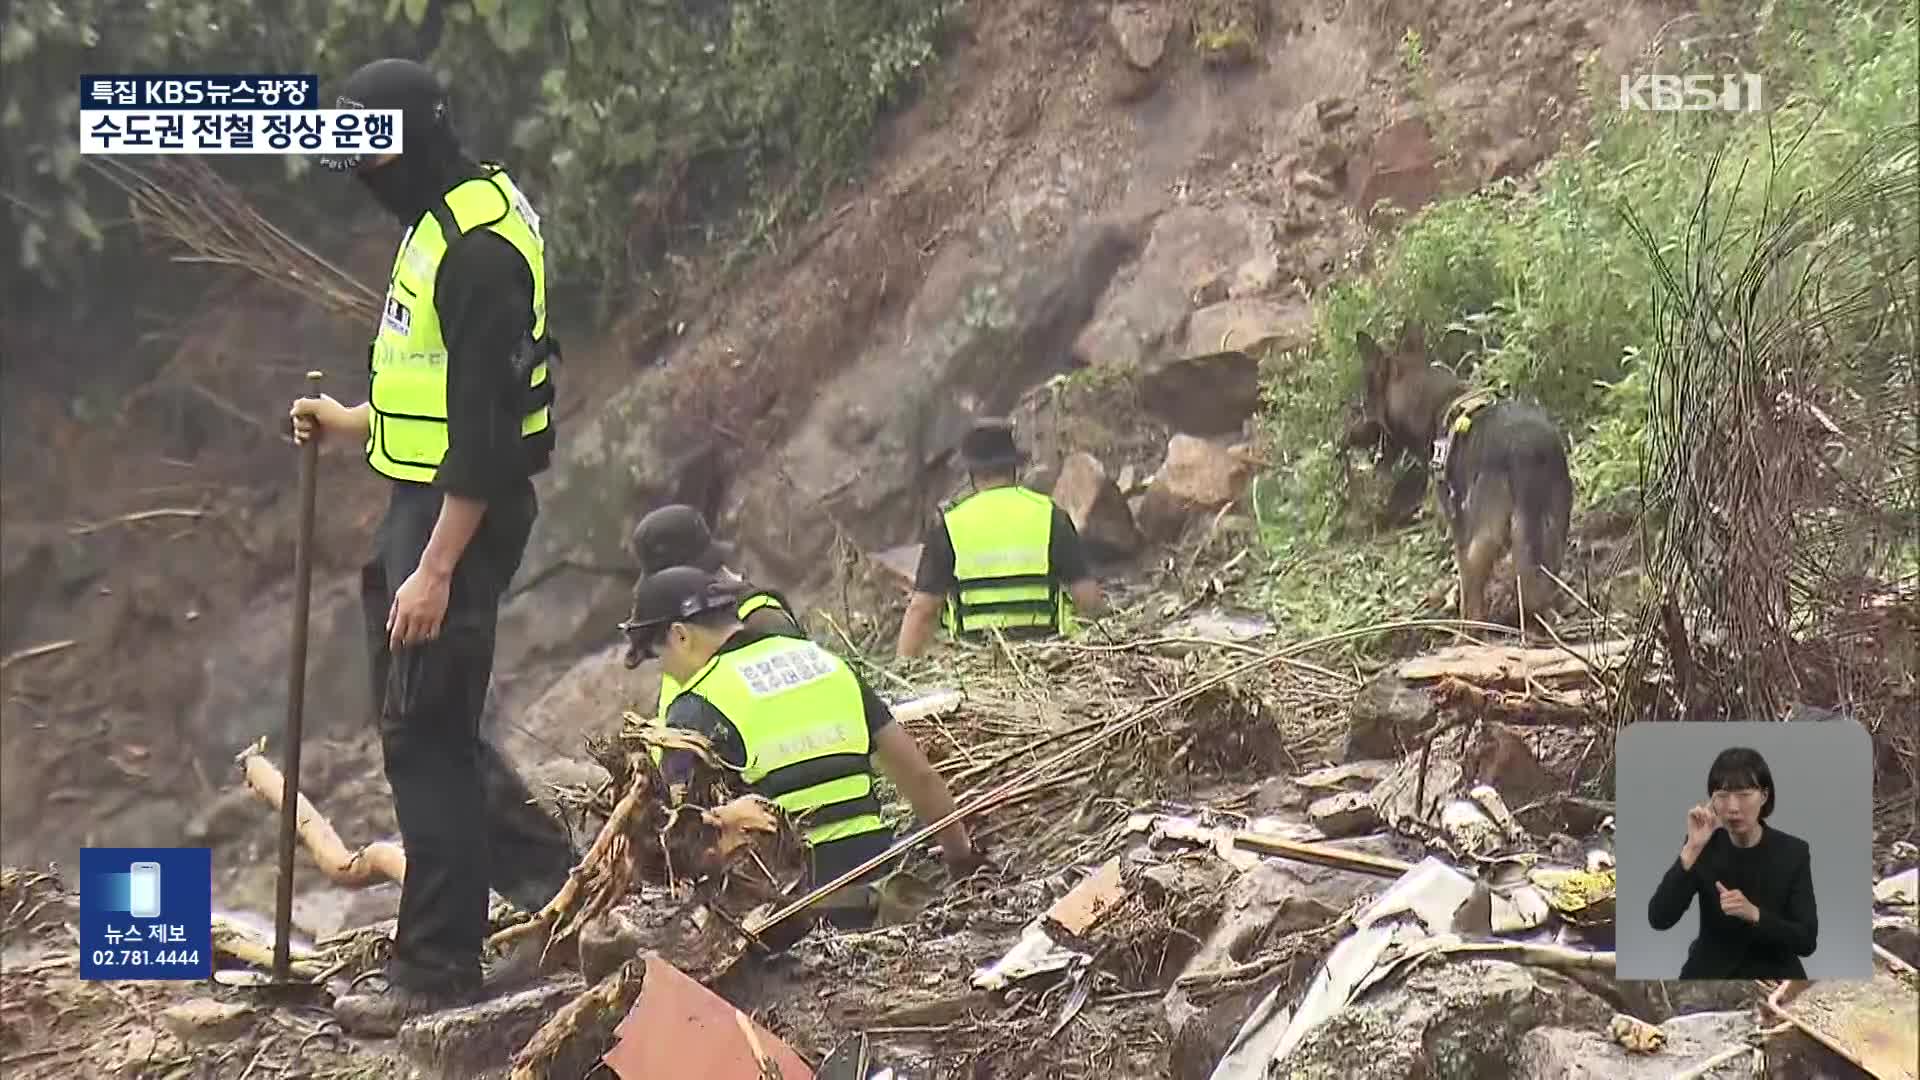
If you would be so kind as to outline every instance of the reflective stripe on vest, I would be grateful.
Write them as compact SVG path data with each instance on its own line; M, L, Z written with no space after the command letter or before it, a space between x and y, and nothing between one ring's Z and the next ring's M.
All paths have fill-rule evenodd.
M889 828L873 793L872 749L859 682L844 662L809 640L773 636L717 656L690 681L685 693L697 694L718 709L737 729L746 751L745 782L797 819L807 844L816 845Z
M951 634L961 635L991 628L1048 628L1070 634L1073 628L1070 603L1051 574L1050 547L1054 505L1048 496L1017 486L1001 486L977 492L946 511L944 518L955 557L955 586L943 611L943 622Z
M537 215L503 171L462 183L407 231L396 257L378 331L370 348L371 388L367 459L373 470L393 479L431 484L448 447L446 389L448 353L435 302L435 277L454 235L485 227L510 242L529 264L533 284L533 307L528 342L532 364L528 374L528 409L520 422L523 438L538 435L550 427L552 394L547 355L544 252Z

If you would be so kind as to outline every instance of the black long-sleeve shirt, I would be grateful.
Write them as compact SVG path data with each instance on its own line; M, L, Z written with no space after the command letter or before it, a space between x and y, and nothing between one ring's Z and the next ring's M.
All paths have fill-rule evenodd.
M1676 856L1648 902L1648 920L1654 930L1666 930L1678 923L1697 896L1700 910L1700 928L1680 973L1681 979L1805 979L1801 959L1816 950L1818 925L1809 846L1802 839L1766 826L1759 842L1749 849L1735 846L1724 829L1716 829L1689 871ZM1759 910L1759 921L1754 923L1721 912L1715 882L1742 893Z
M448 353L447 376L448 448L436 474L435 486L443 492L484 501L519 494L528 487L529 478L547 467L552 439L524 439L519 430L525 411L525 395L512 361L531 331L533 284L530 266L510 242L488 229L474 229L453 241L438 267L433 299Z

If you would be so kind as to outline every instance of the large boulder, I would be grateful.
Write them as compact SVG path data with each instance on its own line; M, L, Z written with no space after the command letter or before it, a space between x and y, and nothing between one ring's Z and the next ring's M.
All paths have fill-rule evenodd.
M1232 205L1218 209L1190 206L1175 207L1159 215L1133 269L1116 281L1072 346L1075 356L1086 364L1139 371L1179 350L1183 327L1196 300L1223 286L1238 267L1257 253L1254 242L1256 217L1247 206Z
M1701 1063L1704 1059L1742 1042L1755 1026L1746 1011L1697 1013L1673 1018L1658 1026L1667 1039L1662 1050L1651 1054L1629 1052L1603 1032L1552 1027L1537 1028L1521 1036L1512 1074L1513 1080L1664 1080Z
M1349 192L1361 213L1370 213L1378 202L1385 201L1410 214L1432 201L1443 190L1444 178L1439 165L1440 154L1426 121L1417 117L1409 117L1394 122L1377 135L1368 149L1351 160L1347 168Z
M1177 538L1195 515L1215 512L1239 499L1254 474L1254 464L1247 454L1189 435L1175 435L1169 441L1165 460L1142 499L1137 519L1150 539L1166 542Z
M1125 499L1098 459L1083 451L1068 455L1053 488L1053 500L1067 512L1089 554L1096 558L1129 557L1140 549L1142 539Z
M1510 1075L1525 1033L1540 1027L1604 1028L1614 1012L1605 1002L1566 979L1545 971L1502 961L1480 960L1447 962L1420 968L1400 982L1376 989L1312 1029L1285 1061L1277 1074L1307 1080L1400 1080L1416 1077L1438 1080L1472 1080Z
M767 462L738 479L736 507L723 525L750 556L750 568L783 585L816 580L835 537L844 535L867 550L877 550L917 534L957 474L954 451L973 414L1007 414L1027 389L1062 369L1074 334L1084 325L1113 275L1136 252L1143 223L1101 222L1082 227L1062 246L1010 240L981 246L948 305L909 312L906 341L875 348L821 392L792 439ZM873 425L856 452L842 444L841 434L856 410ZM797 502L818 507L823 512L803 515L791 512Z

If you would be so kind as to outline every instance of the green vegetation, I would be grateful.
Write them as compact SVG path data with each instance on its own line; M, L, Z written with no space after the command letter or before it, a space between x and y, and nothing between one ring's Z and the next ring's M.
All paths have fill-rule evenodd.
M1454 366L1473 382L1534 398L1559 417L1572 439L1578 512L1635 492L1650 388L1645 357L1655 342L1654 266L1629 224L1628 210L1669 253L1681 246L1713 156L1725 151L1735 172L1747 161L1748 180L1735 195L1729 178L1716 185L1716 198L1731 198L1734 215L1752 214L1768 194L1758 179L1800 139L1771 198L1775 207L1831 183L1872 140L1920 115L1912 62L1920 49L1916 2L1783 3L1756 10L1755 63L1767 83L1766 111L1751 114L1616 112L1611 87L1593 88L1605 106L1585 151L1559 158L1544 170L1536 191L1518 193L1512 185L1430 206L1394 235L1372 279L1341 282L1317 298L1317 342L1297 354L1269 357L1264 427L1274 470L1257 485L1257 516L1276 571L1269 576L1267 602L1301 634L1412 612L1421 596L1451 573L1443 525L1428 514L1419 528L1355 541L1339 508L1347 491L1335 445L1345 408L1361 396L1354 334L1360 328L1387 342L1411 325L1423 331L1433 360ZM1378 509L1387 485L1357 465L1351 500L1362 510Z
M962 0L881 0L592 3L580 0L294 0L264 23L243 0L131 5L95 0L17 0L0 27L0 64L8 68L0 119L9 151L0 182L20 241L6 256L10 285L64 286L88 278L115 239L104 224L123 216L123 202L107 184L90 184L74 143L79 75L112 71L311 71L321 75L324 88L377 55L422 55L453 80L457 118L475 151L507 159L538 198L561 280L621 301L672 255L730 241L742 252L770 242L863 160L877 116L918 81ZM270 216L313 227L325 220L308 185L286 185L284 173L252 188ZM284 159L289 174L303 173L307 159Z

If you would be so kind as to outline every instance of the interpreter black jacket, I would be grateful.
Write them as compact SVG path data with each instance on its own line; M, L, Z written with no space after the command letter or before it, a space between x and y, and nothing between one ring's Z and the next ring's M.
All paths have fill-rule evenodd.
M1697 897L1701 923L1679 976L1683 979L1806 979L1801 959L1816 951L1818 925L1809 845L1800 838L1765 825L1760 840L1753 848L1736 847L1724 828L1716 829L1689 871L1676 856L1648 902L1648 921L1655 930L1667 930L1677 924ZM1760 912L1757 924L1721 912L1715 882L1743 893Z

